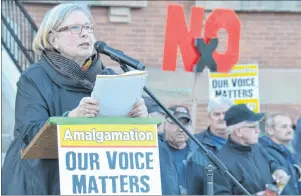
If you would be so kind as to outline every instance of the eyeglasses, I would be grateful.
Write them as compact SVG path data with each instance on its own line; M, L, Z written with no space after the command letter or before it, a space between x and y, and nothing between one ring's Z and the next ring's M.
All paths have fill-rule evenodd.
M273 126L276 128L285 129L293 129L293 125L289 124L279 124L281 125L277 125Z
M71 25L59 28L57 31L58 32L68 31L68 30L73 34L78 34L82 33L82 29L85 28L88 33L90 33L94 32L95 27L94 24L86 24L84 25Z
M244 126L241 126L241 128L245 128L252 129L260 128L260 125L258 124L254 125Z

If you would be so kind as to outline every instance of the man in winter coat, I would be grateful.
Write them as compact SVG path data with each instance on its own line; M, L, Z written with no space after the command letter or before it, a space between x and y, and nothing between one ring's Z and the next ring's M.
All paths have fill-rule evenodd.
M250 194L261 194L265 190L266 184L272 184L274 181L273 176L278 179L287 180L288 176L279 165L278 166L261 145L257 144L260 132L259 123L264 117L264 113L255 113L248 108L245 104L239 104L233 106L226 112L225 117L226 123L228 128L231 133L227 143L224 146L218 153L217 156L225 165L229 170L229 171L245 188ZM219 195L240 195L244 194L229 178L225 176L217 169L214 174L214 194Z
M260 138L259 141L261 144L274 159L277 163L283 167L286 172L290 175L290 179L287 185L283 188L282 194L287 195L300 195L301 193L298 181L300 177L299 169L298 171L294 165L296 164L292 154L287 148L290 142L292 141L293 137L292 121L290 117L283 114L277 113L279 114L274 114L269 116L266 120L265 125L265 133L266 135Z

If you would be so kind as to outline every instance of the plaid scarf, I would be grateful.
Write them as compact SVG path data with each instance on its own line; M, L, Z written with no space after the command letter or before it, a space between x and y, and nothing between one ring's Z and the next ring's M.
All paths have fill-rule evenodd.
M44 51L41 60L37 63L42 66L52 80L59 86L67 90L73 91L84 92L92 92L95 82L97 75L106 75L106 70L104 67L98 54L94 55L87 60L82 68L76 63L72 60L64 57L57 52L53 51Z

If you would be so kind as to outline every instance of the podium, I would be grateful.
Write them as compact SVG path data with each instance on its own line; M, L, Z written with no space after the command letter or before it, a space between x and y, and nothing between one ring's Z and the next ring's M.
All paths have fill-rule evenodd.
M58 159L59 163L60 181L61 195L86 194L106 194L131 195L136 194L161 195L160 167L158 145L157 126L160 122L160 119L146 118L130 118L108 117L84 118L50 117L26 148L21 150L21 159Z

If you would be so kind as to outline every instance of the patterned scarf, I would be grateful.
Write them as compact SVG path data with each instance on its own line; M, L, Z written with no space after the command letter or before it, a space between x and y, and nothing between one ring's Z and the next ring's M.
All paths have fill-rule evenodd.
M38 62L43 68L54 82L59 86L67 90L73 91L84 92L92 92L95 82L97 75L108 75L115 74L109 70L104 67L98 54L94 55L87 60L82 68L76 63L70 59L64 57L57 52L53 51L44 51L41 60Z

